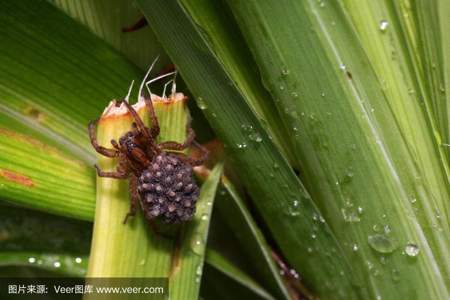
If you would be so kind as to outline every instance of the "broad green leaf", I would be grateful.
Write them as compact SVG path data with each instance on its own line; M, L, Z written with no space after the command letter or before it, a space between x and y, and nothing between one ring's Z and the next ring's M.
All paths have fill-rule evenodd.
M86 0L82 1L60 0L53 0L54 5L82 24L87 27L96 35L122 53L143 70L146 70L153 60L158 56L161 57L154 68L158 70L166 66L170 63L167 56L161 46L156 42L156 38L151 29L151 25L148 25L133 32L123 33L122 28L129 27L137 23L143 17L132 1L114 0Z
M34 128L63 144L83 161L93 162L93 153L86 134L86 124L97 116L106 103L115 96L125 94L131 80L140 75L140 71L108 46L70 18L45 1L21 0L23 1L2 1L0 5L0 45L6 45L0 48L0 112Z
M1 200L11 202L43 211L90 221L94 216L95 183L94 185L95 175L93 169L77 158L64 151L64 146L58 143L59 139L54 139L42 133L39 129L35 130L25 126L16 120L0 113L0 190Z
M269 137L241 94L234 84L229 84L232 80L214 55L200 32L183 9L176 1L140 0L138 2L171 59L175 62L186 83L195 96L199 106L204 108L204 112L217 135L225 144L227 153L234 159L235 166L239 166L240 176L252 197L255 205L282 252L292 266L300 272L309 286L322 297L349 298L355 297L357 292L351 286L352 271L338 244L328 226L319 218L320 214L303 186Z
M439 0L427 1L418 0L412 2L412 8L417 21L417 26L419 34L418 38L420 47L417 51L423 70L422 76L424 84L426 85L428 94L431 99L430 103L433 110L433 115L438 126L443 146L448 147L450 137L449 126L449 116L448 93L450 86L449 80L450 76L449 62L449 57L450 41L447 33L450 26L449 20L450 6L448 2ZM448 154L448 148L446 150Z
M288 111L283 121L300 129L298 136L291 130L291 136L302 159L302 175L311 193L340 242L357 275L357 284L366 287L372 298L389 298L408 297L445 299L449 297L449 283L450 259L448 250L450 246L448 220L449 186L445 166L427 119L427 111L422 109L419 101L408 95L409 83L415 84L414 68L409 68L409 57L402 47L395 48L402 39L391 36L397 29L377 2L348 1L348 5L359 9L344 11L339 2L295 1L238 1L230 0L229 4L254 56L263 78L273 97L280 100L277 104L279 111ZM387 17L390 27L380 30L380 21ZM291 97L294 92L300 95L298 99ZM352 25L349 14L355 19ZM392 62L392 50L396 54Z
M86 255L89 253L89 245L91 234L91 225L88 223L55 216L50 217L46 214L20 208L0 205L0 266L25 266L44 269L67 276L84 276L86 271L87 263Z
M22 266L33 267L49 271L69 277L84 277L86 273L87 261L87 256L76 256L64 254L44 254L37 252L31 252L9 251L11 252L0 251L0 267L9 266Z
M230 84L235 84L244 96L244 99L254 111L262 124L272 137L279 148L289 159L291 163L295 162L292 151L292 146L286 133L286 131L270 95L266 90L260 79L260 75L254 65L254 61L237 26L229 20L233 18L227 6L225 8L220 1L196 0L197 1L184 0L180 1L190 14L193 19L201 28L211 46L217 58L229 74L231 79Z

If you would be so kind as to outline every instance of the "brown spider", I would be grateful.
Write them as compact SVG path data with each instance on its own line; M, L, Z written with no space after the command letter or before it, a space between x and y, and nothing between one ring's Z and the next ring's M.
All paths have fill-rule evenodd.
M143 85L154 64L152 64L140 87L139 94L149 112L151 121L151 128L146 127L134 109L128 102L129 93L124 100L115 105L124 104L127 108L134 120L131 130L120 137L119 142L111 139L112 150L99 145L97 141L96 130L98 119L89 123L89 132L91 143L97 152L107 157L120 159L115 172L104 172L95 164L98 176L120 179L130 179L130 209L123 222L125 224L129 216L135 216L139 199L146 219L150 221L157 217L161 216L165 223L178 223L191 219L195 212L195 206L199 193L199 189L193 177L192 167L200 165L207 159L208 151L195 141L195 134L188 121L187 128L187 138L183 144L171 141L156 143L156 139L160 132L159 126L151 98L146 98L142 92ZM168 152L172 150L180 151L186 149L192 145L198 147L202 154L198 160L179 152ZM163 75L146 83L149 83L163 77ZM173 79L172 96L175 94Z

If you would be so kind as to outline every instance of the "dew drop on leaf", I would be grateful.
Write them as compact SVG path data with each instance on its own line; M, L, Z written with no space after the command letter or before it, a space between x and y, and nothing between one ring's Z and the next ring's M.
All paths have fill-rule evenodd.
M381 20L379 24L379 27L380 31L385 32L387 29L389 25L388 21L386 20Z
M198 107L202 110L206 110L207 108L207 106L203 98L202 97L198 97L197 99L197 103Z
M397 247L397 245L396 240L392 237L386 234L376 234L368 236L368 242L371 248L380 253L390 253L394 251Z
M413 257L417 256L419 254L420 250L420 249L416 244L412 243L408 243L405 248L405 252L408 256Z

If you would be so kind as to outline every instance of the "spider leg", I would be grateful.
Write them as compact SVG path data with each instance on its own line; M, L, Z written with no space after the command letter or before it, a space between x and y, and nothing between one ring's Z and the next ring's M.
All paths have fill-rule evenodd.
M150 115L151 123L150 135L154 138L155 138L159 135L160 131L159 123L157 118L156 115L151 98L144 98L145 103Z
M97 152L107 157L112 157L110 158L117 157L119 153L119 152L113 149L109 149L99 145L97 140L97 136L96 132L98 120L96 120L89 123L89 128L88 126L90 139L92 145Z
M127 101L123 101L128 110L131 114L135 121L137 129L145 136L150 139L150 137L149 135L146 127L139 115L138 115L136 111Z
M199 149L201 154L200 158L196 159L194 159L194 163L193 166L196 166L201 165L208 159L209 151L209 150L197 142L195 141L194 140L193 145Z
M110 141L114 148L118 150L120 150L120 146L119 145L115 139L113 139Z
M176 142L172 141L168 141L160 143L159 146L161 149L172 150L180 150L178 151L184 150L190 146L193 142L195 138L195 133L192 128L188 128L188 134L186 139L185 142L181 143Z
M189 117L186 127L187 133L187 137L184 143L179 143L172 141L168 141L160 143L159 146L161 149L174 150L178 150L180 151L185 149L189 147L194 141L195 137L195 133L193 129L191 127L191 123L192 119Z
M204 147L197 142L195 140L192 144L200 150L201 154L200 158L194 158L190 157L183 153L171 153L177 155L181 160L190 165L193 167L201 165L207 160L209 153L209 151Z
M119 171L111 172L106 172L101 170L98 166L99 165L95 165L96 170L99 177L106 177L118 179L124 179L128 178L128 173L125 171L117 170Z
M137 189L137 177L133 175L132 177L131 175L129 190L130 188L130 208L122 224L126 224L129 217L134 217L136 214L139 197Z

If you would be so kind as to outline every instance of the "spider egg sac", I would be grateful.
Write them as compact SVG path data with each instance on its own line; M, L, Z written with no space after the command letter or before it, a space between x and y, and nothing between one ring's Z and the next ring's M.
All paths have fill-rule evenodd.
M181 160L177 156L166 153L162 153L154 157L149 167L145 170L139 178L138 189L140 196L142 209L143 208L146 219L152 219L160 216L165 223L177 223L186 221L192 218L195 212L195 205L199 195L199 189L193 177L192 167ZM149 189L150 186L156 188Z

